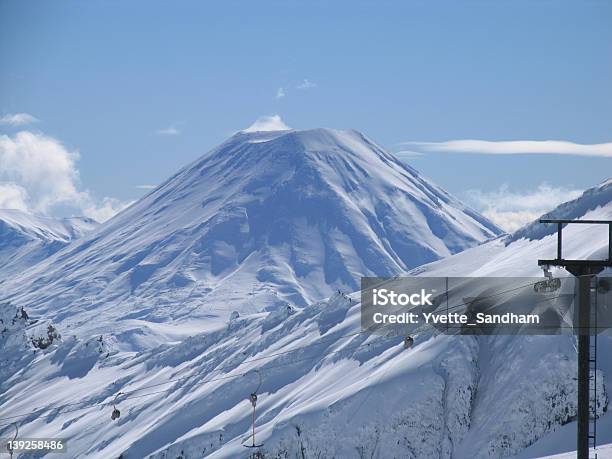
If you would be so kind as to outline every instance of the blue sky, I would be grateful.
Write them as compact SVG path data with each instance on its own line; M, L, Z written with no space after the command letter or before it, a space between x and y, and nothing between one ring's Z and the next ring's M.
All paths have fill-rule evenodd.
M0 113L5 150L33 144L23 137L17 142L16 133L24 130L48 141L57 141L69 152L80 152L70 171L76 193L87 194L81 207L100 206L106 196L116 205L138 198L145 190L137 186L155 184L262 115L278 114L293 128L326 127L359 129L392 151L418 152L403 154L410 164L456 195L485 211L501 192L544 204L570 196L609 177L611 156L583 155L510 155L455 152L405 142L443 142L460 139L479 139L491 141L560 140L583 144L603 144L612 141L612 4L608 2L497 1L493 2L321 2L255 2L135 1L39 2L3 0L0 4ZM11 114L31 114L38 122L11 122ZM13 174L0 176L0 184L19 179L18 164ZM18 193L30 193L35 184L21 182ZM539 212L520 207L499 212ZM50 206L30 205L34 210L47 211Z

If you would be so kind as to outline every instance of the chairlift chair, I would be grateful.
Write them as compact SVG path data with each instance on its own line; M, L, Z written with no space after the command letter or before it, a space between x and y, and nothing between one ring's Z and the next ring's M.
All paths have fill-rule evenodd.
M545 279L534 284L533 288L536 293L551 293L556 291L560 289L561 285L561 280L558 278L554 278L550 269L550 266L544 265L542 267Z
M124 393L120 392L118 393L117 393L113 402L113 410L111 415L111 419L114 420L119 419L120 417L120 411L116 406L117 398Z

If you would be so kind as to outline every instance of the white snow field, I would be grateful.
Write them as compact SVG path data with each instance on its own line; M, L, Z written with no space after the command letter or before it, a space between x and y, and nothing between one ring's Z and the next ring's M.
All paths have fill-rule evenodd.
M612 444L604 445L598 448L597 453L597 459L608 459L612 458ZM574 459L576 456L576 451L571 452L559 454L558 455L546 456L547 459Z
M0 305L3 328L0 338L0 437L12 435L11 421L19 421L20 436L68 438L68 458L250 458L252 408L248 395L257 390L256 441L264 458L439 458L534 457L573 451L569 434L576 411L576 342L572 336L445 336L424 327L416 334L413 348L403 349L403 336L371 336L360 331L359 294L334 293L332 289L354 291L358 277L365 274L395 275L428 261L448 257L412 270L414 276L538 276L537 257L554 255L555 235L534 225L469 249L500 231L355 131L311 131L239 133L88 236L79 240L2 286L11 303ZM557 217L612 218L612 183L606 182L550 213ZM607 389L612 382L612 343L609 337L600 337L599 411L602 443L612 443ZM600 256L607 245L607 232L589 225L564 231L567 256ZM112 401L116 398L122 417L111 421ZM561 435L566 441L547 441Z
M539 458L546 458L563 459L576 458L576 423L572 422L559 428L554 432L524 450L514 458L516 459ZM600 419L598 425L598 436L602 438L596 450L591 450L591 456L594 457L594 453L597 452L597 459L608 459L612 458L612 445L609 441L611 437L610 432L612 432L612 416L608 415Z

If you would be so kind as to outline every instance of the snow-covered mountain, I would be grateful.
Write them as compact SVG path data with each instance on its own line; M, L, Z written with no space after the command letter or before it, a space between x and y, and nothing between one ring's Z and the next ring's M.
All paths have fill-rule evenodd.
M67 437L73 457L172 458L246 458L253 452L242 446L250 443L252 409L248 399L250 392L258 391L256 440L266 458L295 457L417 458L428 457L530 457L558 452L553 448L573 441L571 428L576 409L576 353L572 336L533 336L511 337L445 336L424 328L415 335L415 346L404 350L401 337L361 334L358 295L333 294L329 299L301 308L281 308L274 311L232 317L228 322L217 322L204 333L193 328L174 331L173 340L135 352L122 350L125 334L112 316L99 315L101 336L87 336L88 326L75 324L68 330L57 329L64 338L34 352L28 345L29 321L16 308L9 332L13 338L0 366L0 427L9 435L8 416L18 416L22 436ZM420 268L418 272L439 275L492 275L521 276L538 275L537 257L554 253L554 234L528 237L510 235ZM559 217L566 209L584 209L573 216L588 218L612 218L609 182L551 213ZM598 254L608 241L593 228L567 229L568 256ZM599 413L606 411L610 384L612 342L600 339ZM612 442L608 416L601 417L601 442ZM112 402L121 390L116 402L122 417L111 421Z
M82 217L58 219L30 214L19 210L0 209L0 273L2 277L22 271L48 257L62 248L72 241L81 237L94 229L98 224L94 220Z
M240 132L187 167L92 233L44 262L14 282L15 301L53 319L95 324L91 319L103 314L119 319L135 319L158 323L229 307L242 311L271 310L288 303L300 306L330 296L335 290L355 291L362 275L392 275L474 246L501 233L496 226L405 165L359 132L318 129L301 131L295 130Z
M400 336L370 336L361 332L359 296L334 293L327 299L301 307L279 307L269 312L244 313L230 317L207 304L195 281L174 290L194 292L188 296L173 295L165 276L153 283L157 270L127 295L117 295L145 265L173 266L172 245L135 257L130 250L107 269L108 255L121 256L116 247L141 248L139 241L163 233L162 228L190 227L190 216L203 208L199 203L174 214L174 220L161 220L160 214L184 205L180 199L201 185L197 180L175 187L192 169L203 172L217 164L213 159L222 147L193 164L85 240L71 245L20 278L34 286L14 295L12 304L0 305L5 328L0 337L0 436L10 435L8 423L19 419L22 436L69 438L70 454L76 457L101 458L247 458L253 451L243 447L250 442L252 408L248 398L255 389L258 393L256 438L266 458L293 457L436 457L453 458L536 456L571 450L571 430L576 410L576 353L572 336L443 336L428 328L418 331L413 348L405 350ZM537 259L555 254L555 235L534 225L413 270L413 275L458 276L540 276ZM555 217L612 218L612 183L606 182L548 214ZM608 408L612 369L612 342L603 336L599 343L599 382L600 441L612 443ZM564 243L568 256L599 256L607 245L607 232L587 225L566 228ZM233 246L255 227L240 221L221 226L230 239L209 236ZM230 144L246 138L255 145L286 137L282 134L239 134ZM238 295L217 296L220 310L238 308L242 300ZM222 252L208 251L200 275L210 276L212 260ZM158 223L143 231L132 219L145 226L141 204ZM137 297L138 289L143 285L159 296L158 302ZM95 298L78 302L87 285L86 274ZM112 401L116 398L121 418L111 421ZM247 190L266 203L265 188ZM238 185L229 200L247 199ZM272 218L282 220L284 208L275 200L279 213ZM292 233L292 225L283 225L281 235ZM238 156L237 163L247 163L245 156ZM100 269L82 270L89 263ZM216 174L230 171L219 165ZM232 221L230 212L221 222ZM320 237L319 226L312 233Z

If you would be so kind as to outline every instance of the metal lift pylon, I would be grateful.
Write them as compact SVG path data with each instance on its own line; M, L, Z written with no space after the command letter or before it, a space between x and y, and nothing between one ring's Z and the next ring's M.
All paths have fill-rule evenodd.
M596 399L594 403L593 416L590 416L590 395L591 391L596 394L596 360L597 326L596 317L597 307L592 308L592 300L596 299L597 285L597 275L606 268L612 266L612 221L605 220L540 219L540 223L557 225L557 257L553 259L538 260L538 265L543 267L552 266L563 267L577 278L578 288L578 324L576 328L578 332L578 378L577 439L577 459L589 459L589 451L590 447L596 448ZM604 260L580 260L563 258L562 241L562 234L563 226L568 224L603 224L608 225L608 258ZM596 293L592 298L591 292ZM591 332L594 336L591 341Z
M263 382L262 378L261 373L257 368L245 373L244 377L252 372L256 372L258 374L259 382L257 388L250 394L249 399L251 403L252 407L252 431L251 435L252 443L249 445L243 445L244 447L254 449L258 449L264 446L263 444L257 444L255 440L256 414L256 407L258 398L257 394L261 387ZM255 451L251 456L252 459L258 459L263 457L260 451Z

